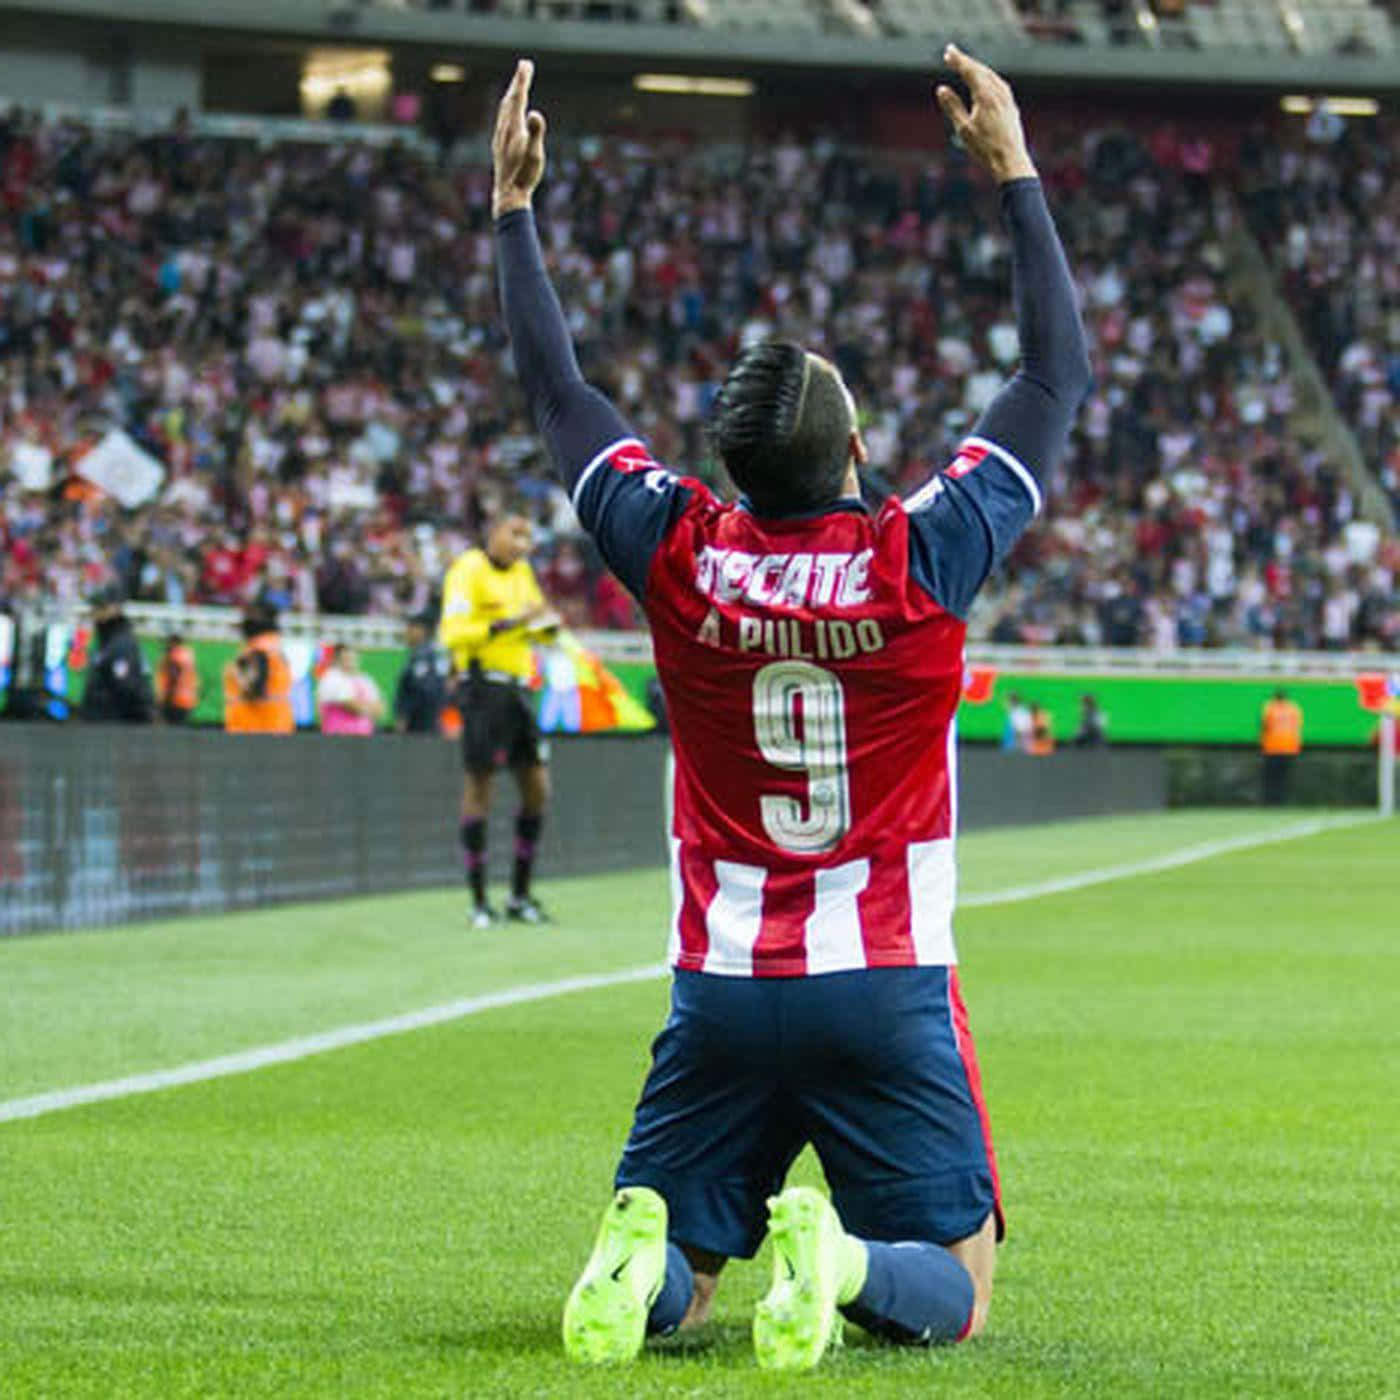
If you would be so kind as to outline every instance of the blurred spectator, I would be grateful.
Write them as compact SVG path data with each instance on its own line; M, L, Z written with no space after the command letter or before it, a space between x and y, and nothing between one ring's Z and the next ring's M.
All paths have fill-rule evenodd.
M1072 0L1017 0L1025 33L1033 38L1053 42L1082 42L1082 35L1072 13Z
M1004 751L1021 752L1028 752L1032 725L1031 709L1017 692L1011 692L1007 697L1007 710L1002 734L1001 747Z
M409 652L397 683L394 705L395 727L400 733L439 733L443 709L447 704L452 665L446 653L435 641L436 615L432 610L411 617L406 628Z
M1048 711L1037 701L1030 706L1030 727L1026 751L1033 756L1048 756L1054 753L1056 745L1052 719Z
M118 722L148 724L154 721L155 710L151 682L145 660L124 609L124 602L119 588L109 586L95 594L90 602L97 649L89 663L80 714L84 721L94 723Z
M1074 746L1078 748L1099 747L1105 745L1107 738L1107 722L1094 694L1081 695L1079 727L1072 741Z
M331 648L329 660L317 683L317 698L322 734L366 737L373 734L377 722L384 714L383 698L374 679L360 670L357 650L348 644L338 643Z

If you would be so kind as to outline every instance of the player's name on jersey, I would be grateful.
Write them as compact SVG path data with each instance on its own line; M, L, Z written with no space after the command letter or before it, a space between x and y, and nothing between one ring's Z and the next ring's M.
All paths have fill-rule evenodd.
M783 553L760 554L706 545L698 552L696 562L696 587L703 595L721 603L746 603L767 608L833 607L839 609L855 608L870 602L869 568L874 554L873 548L857 552Z
M697 632L697 640L711 646L781 658L813 660L844 660L859 653L866 654L880 650L886 643L878 622L870 617L853 622L842 619L816 619L809 622L780 617L759 617L743 614L734 619L721 617L717 608L711 607Z

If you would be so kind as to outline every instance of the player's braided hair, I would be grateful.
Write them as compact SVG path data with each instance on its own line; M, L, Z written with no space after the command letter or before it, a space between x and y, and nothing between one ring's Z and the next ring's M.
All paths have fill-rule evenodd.
M839 498L850 459L850 435L854 426L851 400L834 369L793 342L769 340L742 352L716 397L709 427L710 437L732 479L760 515L788 515L819 508Z

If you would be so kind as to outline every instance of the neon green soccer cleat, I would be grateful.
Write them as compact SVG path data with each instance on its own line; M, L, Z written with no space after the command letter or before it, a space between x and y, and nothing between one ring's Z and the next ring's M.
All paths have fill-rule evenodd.
M833 1205L819 1190L796 1186L769 1200L769 1237L773 1246L773 1282L767 1295L757 1304L753 1326L755 1352L759 1367L776 1370L805 1370L814 1367L828 1350L843 1345L843 1321L837 1310L838 1303L853 1297L864 1277L864 1248L846 1234Z
M664 1282L667 1259L667 1208L663 1197L646 1187L627 1187L619 1190L604 1214L593 1252L569 1297L563 1314L563 1337L566 1354L574 1361L589 1363L623 1362L636 1358L645 1339L647 1315Z

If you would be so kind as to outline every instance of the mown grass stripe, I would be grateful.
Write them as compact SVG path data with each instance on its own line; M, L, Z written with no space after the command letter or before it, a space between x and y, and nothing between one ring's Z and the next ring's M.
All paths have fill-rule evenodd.
M666 964L648 964L614 971L517 986L386 1017L159 1070L0 1101L0 1123L28 1119L79 1107L251 1072L388 1037L447 1023L484 1012L571 994L658 979L670 972ZM1372 813L1310 819L1288 826L1190 846L1159 856L968 897L960 901L961 908L989 907L1073 892L1097 885L1176 869L1223 855L1302 838L1379 819Z

